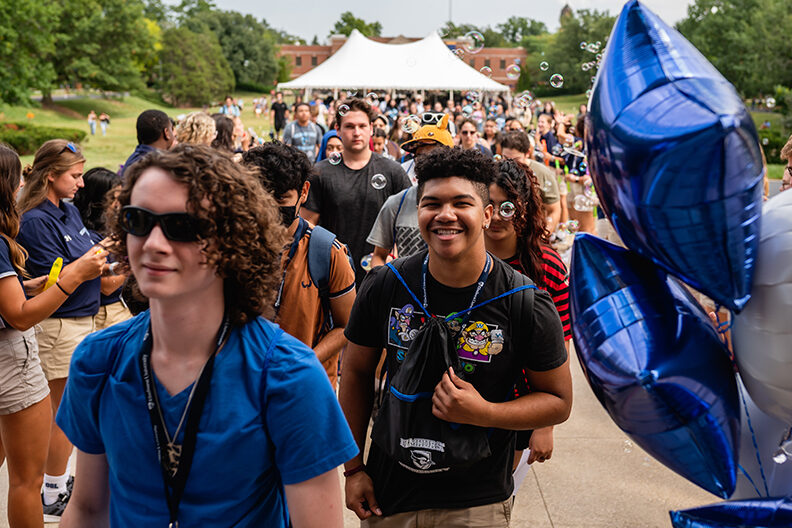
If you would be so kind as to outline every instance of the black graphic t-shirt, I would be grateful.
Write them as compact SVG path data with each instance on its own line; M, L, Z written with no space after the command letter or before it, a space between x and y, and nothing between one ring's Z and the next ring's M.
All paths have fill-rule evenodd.
M546 291L535 290L534 313L524 313L518 328L512 328L512 303L520 300L521 292L498 300L470 312L469 319L452 321L458 353L467 379L487 401L500 402L510 399L514 384L523 369L545 371L560 367L566 360L562 327L552 300ZM511 475L515 432L493 429L489 438L491 456L468 467L433 473L417 473L401 466L372 443L366 465L374 484L377 500L385 515L431 508L463 508L502 501L510 496L513 486ZM390 270L384 266L371 271L362 284L345 331L346 338L357 345L387 349L387 367L391 379L401 364L410 343L428 317ZM428 273L427 282L428 309L434 314L444 316L467 309L476 289L476 284L463 288L453 288L440 284ZM514 288L514 271L506 264L493 256L493 267L476 303L485 301ZM393 262L417 298L422 300L421 277L425 250L410 257Z

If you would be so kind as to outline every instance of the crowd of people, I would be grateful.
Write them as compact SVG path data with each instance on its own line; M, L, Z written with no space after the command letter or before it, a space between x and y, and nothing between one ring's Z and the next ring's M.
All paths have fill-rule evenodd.
M46 141L25 170L13 149L0 145L0 439L9 474L8 517L13 528L60 520L63 527L160 525L341 527L343 502L369 527L436 526L509 526L520 466L548 460L553 454L553 426L567 420L571 407L569 280L565 260L574 230L618 238L598 212L583 147L587 109L572 117L525 94L508 100L466 93L462 101L367 95L286 103L281 93L252 101L253 121L270 112L270 138L243 124L243 102L227 98L216 114L192 113L175 120L159 110L143 111L136 122L138 145L118 172L96 167L86 172L81 147L65 140ZM792 138L783 151L789 160L786 183L792 178ZM343 464L344 500L336 472ZM76 468L68 467L76 447Z

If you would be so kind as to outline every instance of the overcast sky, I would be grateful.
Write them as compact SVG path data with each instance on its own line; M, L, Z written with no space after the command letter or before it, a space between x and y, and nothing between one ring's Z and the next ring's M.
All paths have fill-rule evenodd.
M618 13L625 2L617 0L393 0L370 1L276 0L255 1L246 0L215 0L215 4L221 9L253 14L258 19L264 18L271 26L310 41L316 34L322 43L343 11L351 11L358 17L370 22L379 21L383 27L382 36L394 36L423 37L444 24L449 18L449 2L453 23L471 23L480 26L491 26L504 21L510 16L522 16L542 21L552 30L557 29L560 10L566 2L574 9L593 9L610 11L614 16ZM644 0L644 4L661 16L668 23L672 25L687 15L687 6L693 1L681 0ZM172 4L178 0L167 0Z

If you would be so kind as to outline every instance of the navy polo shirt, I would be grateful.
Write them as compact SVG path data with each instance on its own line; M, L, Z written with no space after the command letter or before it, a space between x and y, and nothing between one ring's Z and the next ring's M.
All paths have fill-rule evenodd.
M119 175L123 177L126 170L137 161L145 156L151 152L159 150L149 145L139 144L134 151L129 157L119 171Z
M17 272L12 263L9 243L4 237L0 236L0 279L13 276L17 278L21 287L23 287L22 277ZM0 329L5 328L10 328L11 326L0 316Z
M61 201L57 207L48 198L39 205L23 214L19 233L17 240L28 252L27 270L32 277L47 275L58 256L62 258L64 267L79 258L100 240L93 240L89 232L82 222L78 209L71 204ZM100 298L100 277L80 285L51 317L73 317L92 316L98 313Z

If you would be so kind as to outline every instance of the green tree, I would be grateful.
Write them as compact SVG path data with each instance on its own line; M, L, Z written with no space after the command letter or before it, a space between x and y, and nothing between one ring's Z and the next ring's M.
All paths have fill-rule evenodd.
M143 4L141 0L62 0L56 35L54 52L47 57L54 65L58 83L78 84L103 91L125 91L142 87L141 74L141 62L136 58L151 52L155 44L147 27L143 14ZM49 90L45 90L45 98L49 96Z
M443 38L450 39L460 39L471 32L477 32L481 33L484 39L484 46L489 47L515 47L518 45L512 43L506 39L499 29L494 29L490 27L479 27L472 24L461 24L457 25L449 21L441 28L440 33Z
M772 94L776 85L792 86L792 48L789 44L788 28L792 28L792 13L787 0L696 0L695 4L688 6L688 17L677 24L677 29L745 96Z
M505 23L497 24L496 29L509 44L515 47L522 45L524 40L530 36L536 36L548 33L546 25L542 22L523 17L511 16Z
M216 36L212 32L195 33L184 27L170 28L163 32L163 49L161 55L163 78L161 90L164 98L176 106L200 106L222 98L234 89L234 75L224 55Z
M57 4L32 0L19 0L14 2L0 2L0 80L0 100L9 103L19 103L28 100L32 88L48 88L55 79L55 71L51 62L45 58L55 50L54 30L59 11Z
M276 59L276 35L271 34L269 27L251 15L246 15L233 11L203 10L185 21L184 25L193 32L210 31L217 37L224 55L234 74L235 86L253 90L262 90L271 85L276 78L278 71Z
M341 14L340 18L335 24L329 36L336 34L341 34L349 36L354 29L356 29L365 36L381 36L382 25L377 21L370 23L354 16L352 12L347 11Z

